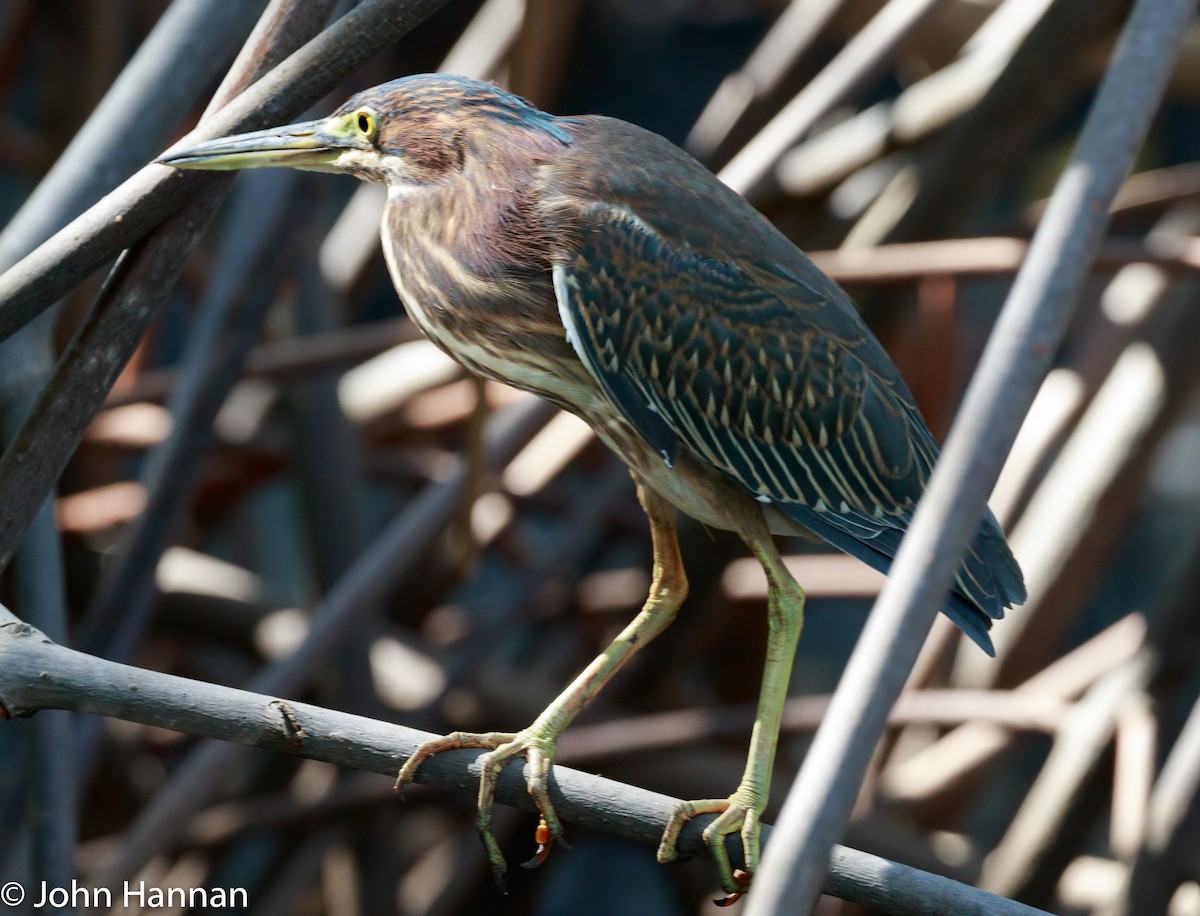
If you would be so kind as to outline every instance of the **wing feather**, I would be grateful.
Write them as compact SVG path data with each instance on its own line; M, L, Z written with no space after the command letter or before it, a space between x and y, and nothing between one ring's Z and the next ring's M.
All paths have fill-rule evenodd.
M669 463L681 447L719 470L761 501L772 503L834 545L887 571L936 459L937 448L898 373L842 296L831 298L782 265L715 258L669 240L630 210L595 202L581 208L572 247L554 266L554 288L569 341L614 405ZM1018 571L989 512L964 562L947 613L987 649L986 618L1002 616L1003 606L1024 598ZM996 575L988 567L998 559L1012 568Z

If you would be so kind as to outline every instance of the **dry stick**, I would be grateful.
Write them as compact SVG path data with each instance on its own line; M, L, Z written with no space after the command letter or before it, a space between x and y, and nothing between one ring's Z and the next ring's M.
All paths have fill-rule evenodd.
M0 270L8 268L131 172L164 143L216 72L225 64L224 51L248 31L261 3L246 3L235 0L176 0L166 11L69 146L0 233ZM29 802L34 878L56 886L69 886L74 874L76 812L73 758L61 750L73 741L71 716L56 714L31 728ZM31 622L65 642L65 612L61 556L53 514L48 499L32 520L15 564L19 611ZM48 314L20 335L0 344L0 412L10 429L0 442L16 432L33 407L33 392L44 385L52 366L53 314ZM8 811L21 793L0 803Z
M1112 208L1114 214L1137 216L1147 211L1154 212L1170 204L1192 200L1200 196L1200 162L1189 162L1150 170L1130 176L1119 192ZM1039 218L1045 202L1041 201L1029 207L1027 212L1033 223Z
M321 373L308 378L297 379L287 399L292 428L292 453L298 469L299 485L315 564L316 580L324 592L347 570L369 541L366 496L363 487L365 462L358 429L348 419L338 399L336 380ZM302 244L298 252L308 259L298 270L299 285L292 306L294 332L300 337L335 331L340 317L336 293L323 283L315 259L315 246Z
M1124 915L1147 912L1165 912L1180 876L1168 864L1171 853L1176 851L1187 839L1185 828L1189 820L1194 818L1200 795L1200 699L1194 705L1159 774L1150 797L1145 836L1134 860L1127 884L1111 911ZM1164 880L1164 871L1176 880Z
M420 337L420 333L407 318L387 319L284 339L261 343L248 354L243 366L242 378L260 378L283 382L321 372L341 372L401 343L412 342ZM103 406L108 409L146 401L157 401L167 399L178 383L178 372L173 367L142 372L130 386L110 395Z
M1123 522L1134 510L1161 444L1179 422L1200 380L1191 335L1195 320L1194 303L1200 284L1197 278L1167 286L1159 277L1151 286L1163 290L1149 302L1154 313L1144 317L1138 340L1128 343L1112 361L1112 367L1032 497L1010 540L1014 549L1025 562L1032 597L996 637L997 662L985 677L974 671L973 687L1011 683L1050 661L1052 647L1060 644L1076 610L1089 593L1080 595L1079 583L1094 583L1103 573ZM1125 305L1137 302L1132 294L1125 292Z
M151 165L144 168L0 277L0 339L6 338L88 276L214 183L215 176ZM272 70L180 142L187 144L281 123L298 115L386 46L406 34L446 0L365 0Z
M884 801L912 804L927 804L955 790L989 764L1012 744L1013 735L989 723L972 722L955 729L904 761L894 765L886 775L883 789ZM1146 631L1145 620L1134 614L1122 619L1012 690L1011 694L1068 702L1087 690L1108 671L1125 663L1143 647Z
M721 170L718 177L736 191L752 198L768 191L775 165L787 149L808 133L819 120L883 67L896 47L936 4L936 0L890 0L887 4L799 94Z
M417 730L264 695L112 663L58 646L0 606L0 715L25 716L42 709L61 708L104 715L392 775L401 761L432 735ZM918 916L1034 916L1042 911L936 876L853 850L838 848L826 889L831 893L887 913ZM557 766L549 785L553 802L565 817L576 823L655 845L678 800ZM479 751L451 751L428 760L417 774L423 784L477 794ZM520 767L508 767L501 775L496 798L503 803L533 810ZM699 832L709 818L701 818L686 827L679 847L684 854L701 854L705 848Z
M74 854L78 836L78 810L73 756L63 751L74 741L74 715L56 711L46 722L34 721L30 728L13 736L26 741L24 765L27 782L17 779L11 796L0 798L0 806L14 815L10 823L20 823L19 812L24 798L32 881L46 881L52 886L69 887L76 876ZM66 642L68 625L62 555L51 500L45 499L15 560L14 571L16 600L26 619L56 641ZM0 409L0 428L6 433L19 426L32 401L32 394L18 382L15 391L5 385L4 402Z
M231 50L249 31L263 5L262 0L174 0L55 164L0 233L0 271L5 270L123 180L165 144L211 81L226 66Z
M520 33L525 12L525 0L485 0L438 68L441 72L451 73L476 79L491 79L509 54Z
M831 846L843 831L874 748L947 591L969 536L976 528L1001 465L1063 333L1105 229L1109 206L1148 128L1195 8L1193 0L1138 0L1087 119L1077 151L1057 187L975 375L948 442L834 698L781 813L774 843L767 849L746 914L754 916L788 910L809 912L820 892Z
M1108 846L1113 857L1127 866L1132 865L1146 834L1147 815L1156 774L1159 740L1159 726L1155 704L1147 691L1126 698L1118 714L1115 737L1112 797Z
M337 0L311 0L301 3L290 0L270 0L270 4L260 18L201 115L200 126L206 126L212 117L261 77L297 51L321 31Z
M1120 16L1130 5L1124 0L1055 0L1025 37L983 97L973 108L923 149L914 168L897 177L850 234L899 242L944 236L948 227L962 226L976 213L999 179L1012 174L1027 157L1036 132L1049 129L1051 117L1062 113L1077 95L1073 82L1060 74L1069 75L1083 49L1104 38L1120 21ZM917 193L912 198L910 183L916 181ZM899 216L883 212L891 209L900 210ZM964 170L969 170L970 181L963 181ZM1055 74L1057 78L1049 81L1045 74Z
M1152 652L1144 650L1098 680L1064 720L1045 764L1031 787L1003 838L986 860L979 879L980 886L1000 894L1016 894L1027 883L1037 863L1061 831L1072 805L1112 739L1120 712L1130 695L1144 689L1153 671Z
M161 292L173 283L179 272L179 250L188 248L203 232L221 200L212 196L166 221L157 242L126 252L115 267L90 314L67 349L25 423L0 460L0 569L10 560L40 502L48 495L115 379L140 340L161 299ZM122 291L124 279L137 277L139 282Z
M1019 505L1031 496L1033 482L1047 458L1057 453L1134 335L1143 333L1149 316L1162 307L1163 299L1185 289L1163 269L1136 262L1119 269L1099 296L1100 309L1077 338L1066 364L1053 370L1044 380L992 495L991 506L1007 529ZM1176 241L1200 227L1200 213L1181 203L1162 216L1148 234L1151 245L1163 239ZM1022 519L1029 513L1027 508L1022 511Z
M215 277L199 307L179 369L179 384L170 403L171 429L169 436L150 453L140 475L147 494L146 506L123 537L120 552L103 571L89 601L79 631L77 644L86 651L118 660L128 658L150 618L156 591L154 572L160 556L179 526L195 481L195 465L210 441L213 420L237 377L242 359L257 335L279 279L278 241L287 224L283 216L296 176L281 172L259 174L242 186L229 221L229 233L216 264Z
M565 514L573 520L569 530L556 539L552 547L546 548L512 586L499 594L490 594L473 609L472 634L457 645L444 663L446 681L440 693L408 715L408 721L420 726L439 723L445 699L455 689L461 687L480 666L499 641L511 629L540 589L557 576L572 580L580 573L587 557L594 553L608 529L608 522L622 495L628 493L630 483L627 470L615 462L610 462L591 480L585 492L573 500Z
M299 691L313 671L350 637L395 585L414 572L427 547L439 536L454 514L462 495L463 477L461 470L445 481L427 486L383 531L312 612L310 628L304 640L289 656L260 670L248 686L259 691L285 695ZM117 859L105 869L100 882L105 886L116 885L139 869L182 828L183 816L206 802L220 787L220 776L239 760L239 748L210 742L195 749L175 771L166 787L146 806L128 833ZM506 464L553 413L550 405L527 398L495 416L490 424L485 459L490 470Z
M569 62L571 40L583 6L582 0L525 0L525 9L515 41L508 58L508 85L515 92L530 99L536 105L546 108L562 83L563 74Z
M740 69L724 77L684 141L684 148L701 160L707 160L714 155L754 104L763 100L776 89L785 76L811 47L827 23L845 4L845 0L792 0Z
M1029 249L1029 243L1024 239L1009 237L978 237L922 242L898 243L810 252L810 258L823 270L840 283L874 283L905 282L936 275L979 276L1007 275L1018 271ZM1098 250L1093 266L1098 270L1118 269L1129 264L1146 263L1180 271L1200 271L1200 239L1188 237L1175 239L1151 238L1143 241L1105 240Z
M89 317L71 343L53 377L0 462L0 491L23 496L7 500L0 516L0 569L7 563L31 519L31 501L50 490L106 394L137 345L182 268L183 260L214 214L223 196L216 187L229 188L232 182L225 180L141 242L114 272ZM218 92L215 103L229 98L319 29L320 4L297 4L291 0L273 0ZM149 595L143 611L127 622L119 634L129 643L148 613ZM172 522L169 513L149 519L143 514L143 530L148 522ZM115 571L123 576L132 564L122 559ZM69 390L69 399L58 395ZM131 583L121 581L122 590Z
M1099 916L1166 913L1177 887L1193 874L1196 821L1200 781L1200 711L1194 667L1194 640L1195 596L1200 587L1200 539L1189 530L1182 550L1171 550L1166 569L1158 574L1163 584L1149 610L1149 636L1162 658L1160 664L1165 672L1185 672L1182 700L1192 707L1159 772L1144 814L1145 831L1127 879L1127 886L1094 912Z
M1103 822L1106 815L1087 809L1070 822L1064 821L1069 804L1110 739L1129 704L1143 697L1150 682L1171 680L1168 673L1180 662L1192 665L1188 638L1194 601L1175 597L1195 595L1195 539L1189 532L1185 548L1174 552L1155 578L1163 585L1147 609L1149 645L1110 670L1074 709L1070 726L1065 724L1052 752L1002 842L988 860L979 884L993 890L1015 893L1036 880L1038 860L1064 861L1063 836L1075 833L1075 846L1079 846L1088 832L1088 820ZM1162 816L1182 818L1179 805L1188 799L1172 793L1194 791L1197 778L1192 748L1176 759L1172 775L1158 785L1176 784L1167 793L1150 798L1148 837L1164 826ZM1166 913L1169 895L1182 877L1160 858L1150 868L1142 870L1138 887L1129 894L1139 913ZM1190 402L1198 371L1188 336L1161 329L1159 338L1180 339L1173 354L1164 353L1164 364L1175 364L1191 376L1169 386L1177 400ZM1178 315L1188 315L1195 296L1183 295L1175 308ZM1098 911L1106 916L1122 911L1120 894ZM1195 679L1185 695L1189 703L1195 700ZM1172 755L1197 738L1194 734L1173 749ZM1155 808L1155 797L1169 806ZM1174 411L1176 418L1184 411L1177 407Z
M287 392L286 404L291 434L291 458L298 478L296 486L319 594L327 593L369 544L371 532L365 486L365 463L360 431L351 423L339 402L336 379L321 373L299 381ZM340 298L323 282L317 259L317 229L311 225L294 249L301 262L297 272L298 287L292 302L292 330L302 335L335 329L344 311ZM336 702L355 704L351 707L368 712L374 708L376 693L368 651L377 634L373 628L362 628L339 654L337 684L344 693Z
M333 782L326 791L315 796L299 793L289 787L214 804L189 818L172 851L215 848L231 843L248 833L261 830L277 830L316 823L393 804L399 805L411 800L400 797L394 790L394 778L380 778L380 774L350 772L346 779ZM95 845L105 844L105 839L97 839Z
M774 174L782 192L797 195L820 193L899 146L910 146L968 110L988 89L1051 0L1006 0L993 10L952 62L905 88L896 98L880 102L819 133L782 156Z
M248 834L260 831L280 831L373 812L385 807L395 807L398 812L419 809L423 803L440 804L433 792L417 791L401 797L394 789L395 775L344 770L345 778L336 780L327 790L311 795L291 787L237 798L214 804L190 817L168 852L172 854L227 846ZM99 838L85 845L80 854L81 860L95 859L110 840ZM517 815L516 811L499 808L495 814ZM484 852L474 835L471 843Z
M42 498L50 490L112 385L181 270L183 259L205 228L231 183L224 175L209 187L207 194L167 222L146 241L139 244L136 255L125 259L61 361L54 377L25 425L0 461L0 569L6 564ZM309 17L302 14L294 25L265 33L256 31L262 42L255 55L240 62L244 69L229 90L253 77L260 64L269 64L280 41L286 49L296 33L302 34ZM276 74L287 71L314 46L325 48L321 38L356 16L351 13L276 68L245 95L251 95ZM442 0L394 0L393 18L417 24L413 9L431 9ZM341 58L353 60L379 36L373 34L354 43L354 54L339 50ZM295 8L309 14L316 6L278 2L284 16ZM241 101L245 94L206 123L215 124ZM38 251L56 248L53 240Z

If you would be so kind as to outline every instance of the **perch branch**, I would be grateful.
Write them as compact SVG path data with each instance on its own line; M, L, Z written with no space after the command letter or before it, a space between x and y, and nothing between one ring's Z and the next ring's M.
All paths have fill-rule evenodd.
M56 644L0 606L0 717L25 716L44 709L64 709L103 715L390 775L395 773L401 761L432 735L413 729L300 703L105 661ZM887 913L915 916L1031 916L1043 912L954 881L841 846L834 851L826 891ZM553 801L566 820L655 845L678 800L563 767L555 767L550 786ZM418 773L418 781L428 785L476 794L479 751L451 751L427 760ZM520 771L512 766L501 775L496 799L527 810L534 810ZM679 846L685 854L701 854L705 848L700 833L708 818L689 823Z

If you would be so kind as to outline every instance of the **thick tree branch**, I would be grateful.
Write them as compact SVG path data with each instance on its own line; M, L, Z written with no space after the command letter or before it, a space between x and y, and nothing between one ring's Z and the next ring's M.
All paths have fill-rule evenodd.
M92 713L263 748L389 775L430 735L417 730L309 705L109 662L60 646L0 606L0 717L28 716L40 710L61 709ZM888 913L923 916L1030 916L1043 912L951 880L840 846L833 855L826 892ZM556 808L572 823L656 845L677 799L562 767L555 767L550 789ZM479 750L442 753L424 763L417 780L431 786L476 794ZM496 796L503 803L533 811L520 769L510 766L501 777ZM679 848L687 855L705 854L700 834L708 819L702 818L688 824Z

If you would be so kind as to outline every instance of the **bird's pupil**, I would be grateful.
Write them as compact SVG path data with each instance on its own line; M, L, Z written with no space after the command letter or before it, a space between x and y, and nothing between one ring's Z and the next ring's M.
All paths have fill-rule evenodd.
M360 114L359 119L359 127L361 131L365 133L368 132L370 124L369 118L364 114Z

